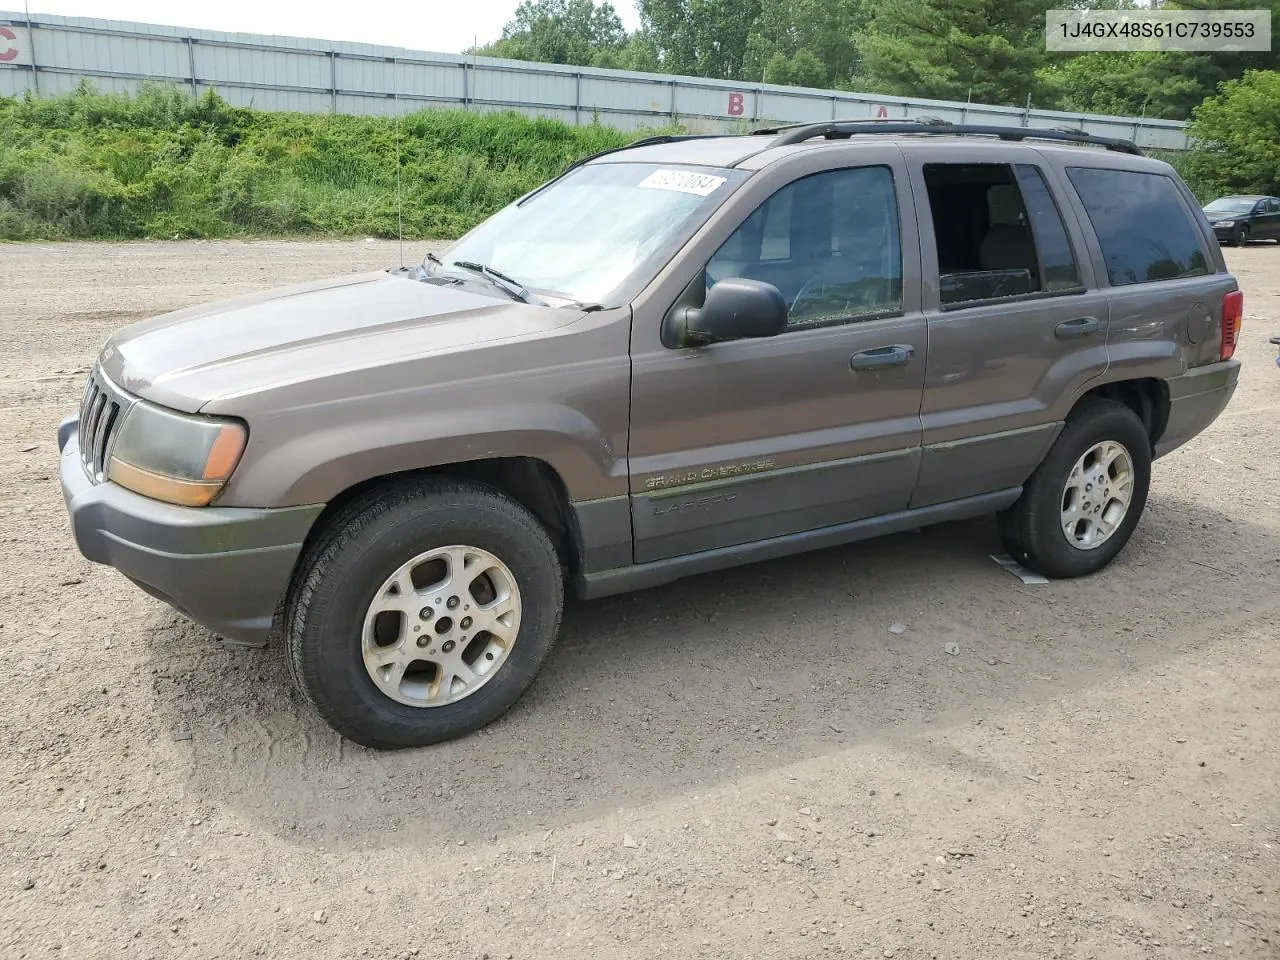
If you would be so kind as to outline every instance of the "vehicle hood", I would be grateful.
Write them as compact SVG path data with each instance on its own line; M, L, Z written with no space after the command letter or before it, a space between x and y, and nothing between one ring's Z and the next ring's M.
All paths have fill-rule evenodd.
M522 303L471 292L460 287L434 285L385 271L301 284L179 310L123 328L108 340L99 359L104 373L123 389L162 405L193 413L210 403L303 381L409 362L419 358L475 348L486 343L539 336L583 317L583 311Z

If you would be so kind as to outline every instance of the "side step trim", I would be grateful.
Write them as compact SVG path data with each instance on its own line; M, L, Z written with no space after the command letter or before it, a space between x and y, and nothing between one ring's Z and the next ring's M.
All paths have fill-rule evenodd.
M690 576L910 530L935 523L968 519L993 513L1012 505L1023 492L1019 486L963 499L744 544L713 549L683 556L607 570L578 576L575 586L579 597L590 599L657 586Z

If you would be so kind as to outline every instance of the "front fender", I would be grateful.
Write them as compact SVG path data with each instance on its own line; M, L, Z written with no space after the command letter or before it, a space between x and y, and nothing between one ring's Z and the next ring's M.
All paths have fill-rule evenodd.
M626 495L630 364L626 348L629 331L624 310L611 315L598 314L555 335L416 360L377 372L359 371L323 379L302 380L207 411L242 417L249 425L249 440L241 462L218 502L226 505L274 507L328 502L354 485L389 474L498 457L529 457L544 461L560 475L570 498L578 502Z
M286 440L261 453L228 494L238 500L268 500L283 505L327 502L353 485L382 476L429 467L509 456L525 456L545 461L561 476L572 500L589 500L626 493L625 432L620 439L607 426L574 409L558 404L523 405L421 414L406 414L348 422Z

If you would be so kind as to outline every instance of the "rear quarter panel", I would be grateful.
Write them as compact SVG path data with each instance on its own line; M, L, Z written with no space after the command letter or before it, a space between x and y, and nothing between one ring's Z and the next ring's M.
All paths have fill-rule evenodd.
M1110 382L1141 378L1169 379L1200 365L1218 360L1221 340L1221 310L1223 294L1238 288L1235 278L1227 272L1222 252L1209 224L1190 191L1169 164L1149 158L1109 152L1079 149L1053 151L1050 160L1061 186L1062 199L1070 205L1086 245L1094 273L1109 302L1108 350L1109 364L1104 380ZM1091 167L1168 175L1174 184L1185 213L1193 227L1210 271L1207 275L1143 283L1111 285L1103 251L1092 222L1068 175L1067 167Z

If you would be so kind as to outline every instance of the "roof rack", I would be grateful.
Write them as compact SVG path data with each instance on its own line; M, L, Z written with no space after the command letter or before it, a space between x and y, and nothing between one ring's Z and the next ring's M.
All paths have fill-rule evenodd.
M561 179L574 170L603 156L639 147L666 143L717 137L734 136L730 134L677 134L673 135L657 135L644 138L618 147L606 149L582 158L572 163L557 175L518 199L514 205L520 206L547 187Z
M1029 139L1077 143L1101 146L1112 151L1142 156L1142 152L1132 141L1097 136L1062 128L1051 129L986 125L955 124L934 118L923 120L889 121L865 120L850 120L788 125L752 131L752 135L775 135L777 139L770 146L790 145L819 137L827 139L843 139L858 134L913 134L993 136L1004 140L1017 141Z

